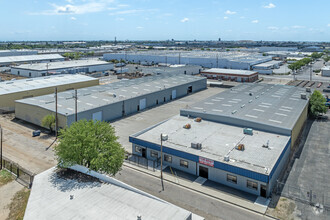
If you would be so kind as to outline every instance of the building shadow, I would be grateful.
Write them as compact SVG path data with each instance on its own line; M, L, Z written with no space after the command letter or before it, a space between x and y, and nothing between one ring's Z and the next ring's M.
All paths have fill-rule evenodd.
M86 174L82 173L69 169L63 168L59 168L54 171L50 177L49 181L52 185L55 188L62 192L69 192L75 190L83 189L88 188L100 187L103 183L103 182L99 180L99 179Z

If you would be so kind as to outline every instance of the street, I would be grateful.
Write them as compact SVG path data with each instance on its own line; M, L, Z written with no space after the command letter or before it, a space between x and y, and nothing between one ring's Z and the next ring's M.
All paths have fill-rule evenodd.
M223 219L240 220L249 219L256 219L254 220L263 219L272 219L262 215L244 209L213 198L200 193L197 193L193 191L171 183L166 181L164 183L165 190L161 191L160 179L138 171L132 169L125 166L123 166L121 171L117 174L115 178L127 184L129 184L137 188L167 201L188 210L201 216L208 220Z

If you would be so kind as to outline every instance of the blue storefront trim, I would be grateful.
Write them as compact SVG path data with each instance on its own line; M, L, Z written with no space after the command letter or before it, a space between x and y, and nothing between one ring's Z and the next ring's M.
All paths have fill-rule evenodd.
M271 180L272 177L280 163L281 163L284 156L287 151L287 149L288 151L291 145L291 136L287 144L281 154L273 168L269 176L269 180Z
M269 182L269 176L264 174L257 173L243 168L241 168L217 161L214 161L214 168L220 169L228 172L246 177L252 179L262 182L267 183ZM199 163L199 156L188 153L163 146L163 152L169 154L185 159ZM132 143L152 149L158 151L160 151L160 145L156 144L146 141L133 137L129 137L129 141Z

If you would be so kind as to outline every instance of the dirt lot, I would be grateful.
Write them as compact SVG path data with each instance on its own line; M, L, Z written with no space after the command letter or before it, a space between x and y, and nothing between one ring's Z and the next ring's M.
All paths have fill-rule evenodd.
M4 73L0 72L0 76L2 80L10 80L15 78L16 79L23 79L27 77L25 77L15 75L7 74L9 73Z
M17 163L21 166L30 171L34 173L39 173L55 165L56 163L52 149L45 150L53 141L55 137L47 135L48 134L44 133L39 137L32 137L32 130L41 129L32 125L16 119L14 119L14 114L4 114L0 116L0 123L3 129L3 152L4 156Z

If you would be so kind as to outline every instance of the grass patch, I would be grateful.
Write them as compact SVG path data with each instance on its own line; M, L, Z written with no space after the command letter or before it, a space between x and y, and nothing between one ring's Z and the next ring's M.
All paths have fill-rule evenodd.
M16 193L13 198L11 203L8 207L10 211L9 215L7 219L9 220L13 219L18 220L23 220L24 215L30 193L30 190L25 188Z
M3 170L0 170L0 186L2 186L12 181L13 179L14 181L14 179L13 175L9 172L5 170L1 169Z

